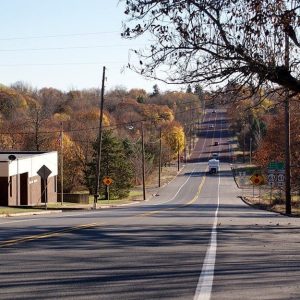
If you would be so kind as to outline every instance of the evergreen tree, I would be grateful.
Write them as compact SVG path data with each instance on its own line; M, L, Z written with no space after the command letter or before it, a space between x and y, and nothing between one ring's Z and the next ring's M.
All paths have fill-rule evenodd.
M127 158L126 152L127 152L122 141L117 138L111 131L104 131L102 141L101 161L100 174L100 190L99 188L100 195L105 195L106 191L106 188L102 182L104 176L109 176L113 181L109 188L110 194L110 198L122 198L128 196L130 189L132 186L133 171L130 163ZM95 173L96 159L97 147L98 143L94 143L94 157L93 161L90 165L89 170L89 180L88 184L90 187L92 191L95 183Z
M192 93L192 88L190 84L188 84L187 88L186 93Z
M151 95L152 97L157 96L160 94L159 88L157 84L156 83L153 87L153 93Z

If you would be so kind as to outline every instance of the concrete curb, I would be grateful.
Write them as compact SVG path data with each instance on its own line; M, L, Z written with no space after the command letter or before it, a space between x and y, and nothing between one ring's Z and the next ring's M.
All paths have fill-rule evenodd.
M43 211L29 212L17 213L13 213L1 214L0 217L9 217L22 216L39 215L47 214L60 213L63 211L61 210L46 210L48 211Z

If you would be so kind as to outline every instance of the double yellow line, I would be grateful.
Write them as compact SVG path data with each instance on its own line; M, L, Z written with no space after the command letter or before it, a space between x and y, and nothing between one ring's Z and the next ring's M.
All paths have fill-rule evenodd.
M137 215L138 216L148 216L152 215L166 211L173 210L184 207L186 207L194 203L195 203L199 196L203 187L206 178L205 174L202 178L202 180L198 188L198 190L195 196L190 201L185 204L181 205L177 207L167 208L159 210L149 212Z
M49 238L57 236L59 236L63 233L66 233L78 230L89 228L96 227L100 225L100 223L92 223L90 224L86 224L67 228L51 232L34 235L24 237L5 241L4 242L0 242L0 248L9 246L20 243L25 242L41 239Z
M0 242L0 248L6 247L25 242L42 239L50 238L59 236L65 233L90 228L96 227L104 224L102 223L89 223L91 224L86 224L67 228L51 232L28 236L23 237ZM199 196L203 187L206 177L205 175L204 175L200 184L198 188L198 190L195 196L188 202L187 203L174 208L174 207L149 212L135 215L141 217L149 216L160 213L164 211L173 210L184 207L186 207L194 203L195 203Z

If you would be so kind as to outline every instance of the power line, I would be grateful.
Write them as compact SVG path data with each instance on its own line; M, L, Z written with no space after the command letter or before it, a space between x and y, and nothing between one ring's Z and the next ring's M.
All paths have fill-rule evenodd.
M125 47L129 47L129 45L96 45L94 46L77 46L59 47L54 47L36 48L27 48L9 49L0 49L0 52L9 52L28 51L43 51L60 50L79 49L85 49L102 48Z
M0 67L10 67L35 66L63 66L82 65L96 65L103 64L103 62L72 62L68 63L49 63L31 64L0 64ZM124 64L124 61L107 61L104 63L111 64Z
M106 32L97 32L83 33L79 33L61 34L44 35L36 36L12 37L4 38L0 38L1 41L8 40L19 40L34 39L51 38L68 37L79 36L98 35L104 34L121 33L118 31L108 31Z

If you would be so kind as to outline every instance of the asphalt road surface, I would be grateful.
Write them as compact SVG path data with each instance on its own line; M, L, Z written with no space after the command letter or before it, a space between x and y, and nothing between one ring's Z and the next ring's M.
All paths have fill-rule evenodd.
M54 215L0 218L0 249L1 253L0 278L0 299L195 299L300 299L300 254L299 219L290 218L248 207L238 197L240 193L234 182L231 172L231 136L227 126L225 111L218 110L214 113L208 110L199 133L199 140L188 162L183 166L178 176L159 191L159 196L138 204L115 209L63 213ZM218 175L207 175L207 161L215 151L220 153L221 169ZM219 145L214 146L216 140Z

